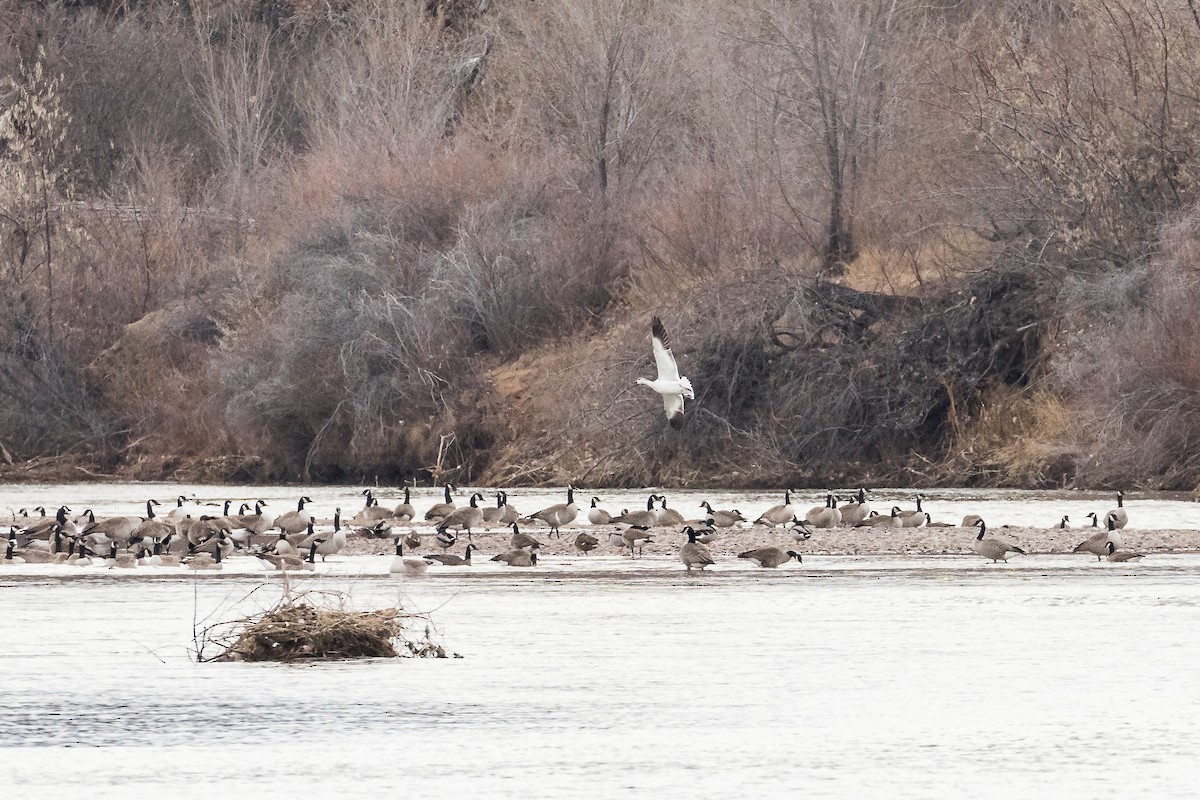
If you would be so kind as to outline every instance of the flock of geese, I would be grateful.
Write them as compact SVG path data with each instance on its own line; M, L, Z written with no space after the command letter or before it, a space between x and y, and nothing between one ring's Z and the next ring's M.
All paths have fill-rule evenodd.
M469 566L478 548L473 535L498 528L510 531L508 547L490 559L514 567L536 567L542 543L530 531L538 530L557 538L581 516L614 547L636 559L656 537L683 535L678 557L688 571L702 571L716 561L707 546L728 529L758 527L781 530L797 543L809 540L817 529L951 527L978 528L972 550L995 563L1026 552L1011 541L991 535L983 518L969 514L959 526L933 521L917 494L915 510L892 506L885 515L871 508L866 489L860 489L845 502L830 490L823 505L803 510L792 501L796 490L786 489L783 500L751 521L736 509L718 509L701 502L702 515L690 520L669 505L665 494L650 493L645 508L611 513L593 496L585 509L576 502L574 485L567 488L565 501L522 516L502 489L496 492L493 506L480 491L471 493L466 505L457 505L454 484L444 486L442 499L420 515L412 504L411 488L405 487L403 501L394 507L381 506L372 489L363 490L364 506L343 523L340 507L335 510L331 530L318 524L307 508L312 499L300 496L296 509L276 516L266 510L267 502L243 503L235 514L228 499L220 515L211 507L190 507L185 496L176 497L176 506L160 516L158 500L147 499L144 516L97 517L90 509L76 515L65 504L48 516L44 507L17 510L8 516L9 533L0 566L24 563L119 568L143 566L178 566L193 570L220 570L225 560L238 555L256 558L277 570L312 570L316 561L342 552L350 535L392 539L396 550L389 572L417 576L433 565ZM1120 491L1116 507L1102 516L1087 514L1089 535L1073 549L1114 563L1141 559L1141 554L1120 549L1128 517ZM801 552L773 545L740 552L737 557L765 568L777 568L793 559L802 564ZM572 547L585 555L600 548L602 539L590 531L575 532ZM462 555L451 552L464 536L467 541ZM1070 519L1065 515L1055 527L1070 528ZM441 552L413 553L436 546Z

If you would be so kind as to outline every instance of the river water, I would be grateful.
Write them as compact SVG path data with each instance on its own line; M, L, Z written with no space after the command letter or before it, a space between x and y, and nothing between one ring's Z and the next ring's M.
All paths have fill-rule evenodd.
M33 565L0 570L0 773L12 797L207 797L248 793L266 797L466 796L520 798L813 796L817 797L1193 797L1200 740L1200 687L1192 674L1200 654L1200 555L1161 555L1129 565L1041 555L996 568L965 557L815 557L778 571L743 569L686 577L674 559L560 559L532 573L496 568L440 571L430 580L387 577L385 557L335 558L297 585L348 592L357 608L395 605L432 612L438 640L463 658L299 665L196 664L190 654L194 621L230 619L269 604L280 596L279 578L238 571L181 576L176 570L114 572ZM990 502L994 514L1051 516L1072 499L1004 496L941 500L949 517ZM59 487L45 496L128 512L147 487ZM1131 517L1187 521L1191 503L1145 499L1131 502ZM307 490L316 502L348 502L344 490ZM712 496L753 507L753 496ZM1080 501L1104 511L1106 495Z

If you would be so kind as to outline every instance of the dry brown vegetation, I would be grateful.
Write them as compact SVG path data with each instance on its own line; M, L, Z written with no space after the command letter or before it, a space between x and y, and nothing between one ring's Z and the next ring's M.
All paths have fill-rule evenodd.
M0 1L0 454L14 476L41 462L142 477L341 480L422 478L607 484L928 483L1194 486L1200 477L1200 353L1194 316L1200 247L1195 130L1200 123L1200 17L1191 1L1039 0L941 4L887 1L464 0ZM657 398L632 384L650 369L649 315L663 315L698 394L682 434L667 428Z

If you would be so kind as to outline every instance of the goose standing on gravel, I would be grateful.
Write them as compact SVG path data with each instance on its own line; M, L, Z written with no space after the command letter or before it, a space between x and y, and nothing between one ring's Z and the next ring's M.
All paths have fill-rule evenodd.
M391 515L400 522L410 522L415 516L415 509L411 503L410 492L410 487L405 484L404 491L404 498L402 502L396 506Z
M508 524L506 523L500 523L506 508L506 496L505 492L501 490L496 492L496 506L482 509L483 519L483 524L489 528L497 524Z
M1110 511L1106 516L1112 516L1116 529L1123 529L1128 524L1128 515L1123 505L1123 501L1125 494L1122 490L1117 492L1117 508Z
M625 524L633 528L644 530L654 527L657 523L658 517L654 504L657 499L657 495L651 494L648 499L646 509L633 512L623 511L619 516L612 518L611 522L617 524Z
M696 532L692 527L688 526L681 531L688 536L688 542L681 547L679 554L680 559L690 573L694 568L700 571L704 570L706 566L713 565L715 562L708 548L696 541Z
M813 536L813 532L808 526L807 522L794 517L791 533L793 539L798 542L804 542L808 540Z
M772 507L762 514L753 524L758 525L764 525L772 527L789 523L796 517L795 510L791 502L791 495L795 490L789 488L785 490L784 503Z
M575 487L571 484L567 488L567 502L549 507L533 514L526 518L527 522L537 521L549 525L551 529L551 535L557 534L561 538L560 526L572 524L578 513L578 507L575 502L573 494Z
M612 515L606 510L599 507L598 504L602 499L598 497L592 497L588 515L589 522L594 525L604 525L609 524L612 520Z
M231 519L235 528L242 528L253 534L261 535L266 533L274 527L274 517L270 514L264 514L262 510L267 503L261 500L257 500L254 505L254 514L236 514Z
M677 364L670 348L670 342L660 318L655 315L652 319L652 344L658 375L654 381L644 378L638 378L636 383L650 388L662 397L667 418L671 427L679 431L684 425L684 398L694 400L695 395L689 378L680 376Z
M362 491L366 498L364 507L347 523L357 527L370 527L383 520L393 517L393 512L389 509L379 506L372 490L369 488Z
M311 547L315 542L317 546L316 553L322 556L322 561L326 560L329 555L336 555L344 549L347 543L347 533L341 529L339 519L335 514L335 526L332 534L323 534L310 536L302 543L301 547ZM310 524L315 524L315 519L310 517Z
M805 519L808 524L817 528L835 528L841 521L841 512L836 508L837 498L832 492L828 492L825 505L821 507L814 507L807 512Z
M738 558L754 561L759 567L768 568L776 568L788 562L791 558L795 558L798 563L802 563L802 557L800 553L792 550L785 551L781 548L772 546L739 553Z
M747 521L738 509L724 510L714 510L708 501L704 501L699 505L707 511L708 519L712 520L711 524L719 528L731 527L736 524Z
M1107 560L1111 562L1126 562L1136 560L1143 558L1143 554L1130 551L1124 551L1118 550L1115 544L1111 541L1107 543Z
M1090 536L1073 549L1072 553L1089 553L1097 556L1097 560L1103 560L1109 553L1108 545L1113 544L1118 548L1122 543L1122 537L1116 530L1116 521L1111 513L1106 518L1106 529L1100 530Z
M656 510L656 522L657 526L670 527L682 525L686 522L682 516L677 510L667 508L667 499L665 495L658 495L658 499L662 506Z
M520 531L517 522L513 522L508 526L512 529L513 533L510 539L510 549L537 549L541 547L541 543L534 538Z
M980 531L972 543L972 547L975 552L986 558L991 559L993 563L1000 561L1007 563L1007 553L1025 554L1024 550L1014 545L992 537L986 537L986 524L982 518L976 523Z
M484 495L475 491L471 496L469 505L455 510L444 518L436 529L439 535L449 530L463 531L467 533L469 542L472 538L472 529L481 527L484 519L483 510L478 507L478 502L485 499Z
M634 527L628 527L621 535L623 545L629 549L631 558L634 558L634 549L636 548L640 557L644 545L653 542L653 538L644 530Z
M440 522L446 517L450 515L457 508L452 496L452 492L457 490L453 484L447 483L444 487L444 502L436 504L426 511L424 517L426 521Z
M303 533L308 527L310 515L304 512L306 503L312 503L311 497L303 496L298 500L297 511L284 513L273 521L273 527L290 534Z
M926 522L925 512L922 507L923 495L919 494L915 497L916 503L916 510L904 510L900 511L898 516L902 527L909 528L918 528L923 526Z
M859 488L854 500L841 506L841 525L849 527L853 527L859 524L869 516L871 509L864 488Z

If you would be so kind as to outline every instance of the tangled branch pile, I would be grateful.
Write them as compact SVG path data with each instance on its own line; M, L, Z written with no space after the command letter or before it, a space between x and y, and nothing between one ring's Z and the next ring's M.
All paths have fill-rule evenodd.
M432 641L428 626L420 636L414 636L405 623L410 620L425 619L423 615L406 613L396 607L366 612L349 610L343 607L327 608L305 602L302 594L298 599L286 594L279 603L263 613L207 629L203 639L219 644L224 650L212 659L202 658L203 647L198 648L201 660L290 662L300 660L399 657L447 658L448 654L442 646Z

